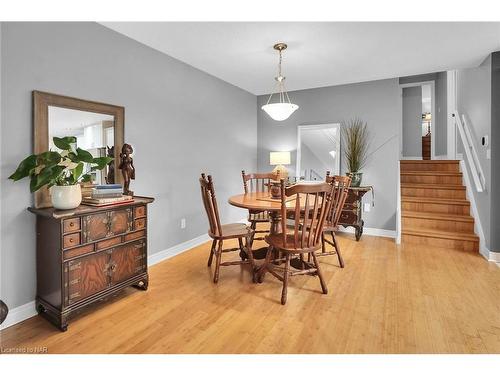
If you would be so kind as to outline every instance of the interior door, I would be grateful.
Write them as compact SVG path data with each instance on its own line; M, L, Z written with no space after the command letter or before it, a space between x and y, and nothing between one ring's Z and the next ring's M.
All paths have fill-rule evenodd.
M114 248L111 254L110 264L111 284L116 284L126 280L133 276L141 273L146 270L146 247L145 240L140 240L131 243L122 245Z
M84 298L107 288L108 286L108 264L109 254L106 252L102 252L84 257L68 262L66 266L68 275L66 293L66 300L68 306Z

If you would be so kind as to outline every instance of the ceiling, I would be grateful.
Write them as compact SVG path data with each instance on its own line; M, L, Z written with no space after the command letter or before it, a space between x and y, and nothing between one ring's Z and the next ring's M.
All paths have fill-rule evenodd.
M104 22L103 25L254 94L260 95L272 91L277 68L278 56L272 47L278 41L286 42L289 48L284 52L283 73L287 77L286 84L288 90L295 90L389 78L477 66L491 51L500 50L500 22L487 23L463 22L378 23L344 22L239 22Z

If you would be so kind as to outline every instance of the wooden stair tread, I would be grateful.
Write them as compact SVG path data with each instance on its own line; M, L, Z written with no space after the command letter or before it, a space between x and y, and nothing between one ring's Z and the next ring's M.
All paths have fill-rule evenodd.
M470 206L470 202L467 200L462 199L444 198L428 197L424 197L408 196L402 195L401 200L406 202L427 203L447 204L452 205L461 205Z
M400 163L405 164L459 164L460 162L460 160L400 160Z
M470 241L475 242L479 242L479 237L474 234L469 234L461 232L452 232L440 230L424 229L407 228L402 230L402 235L412 235L426 237L440 238L454 240Z
M473 216L467 215L451 214L420 211L410 211L402 210L402 217L421 218L425 219L444 220L456 221L467 222L474 222Z
M402 175L423 176L445 176L462 177L462 173L460 172L439 171L401 171L400 174Z
M461 185L438 184L433 184L413 183L401 183L401 187L404 188L409 188L430 189L435 189L454 190L465 190L465 186Z

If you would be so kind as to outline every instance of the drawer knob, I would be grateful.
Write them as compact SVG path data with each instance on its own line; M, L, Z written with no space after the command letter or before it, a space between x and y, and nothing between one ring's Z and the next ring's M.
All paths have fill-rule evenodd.
M74 241L73 237L72 239L71 237L69 240L70 243L73 243Z
M72 227L74 226L74 222L70 222L69 226Z

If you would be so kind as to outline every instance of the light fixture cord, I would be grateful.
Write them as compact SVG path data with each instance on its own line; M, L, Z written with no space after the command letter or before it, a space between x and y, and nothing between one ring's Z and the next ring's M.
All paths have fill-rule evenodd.
M279 56L278 73L277 82L279 98L279 102L282 103L286 102L291 103L289 96L285 89L282 74L282 51L283 50L279 49ZM274 93L271 93L266 104L268 104L271 100Z

